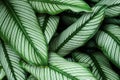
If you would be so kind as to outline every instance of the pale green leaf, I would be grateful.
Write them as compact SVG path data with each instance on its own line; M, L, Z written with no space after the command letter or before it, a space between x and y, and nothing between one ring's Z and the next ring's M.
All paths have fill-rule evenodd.
M79 12L83 11L87 12L91 12L91 9L88 4L87 4L82 0L71 0L73 1L69 0L28 0L30 4L31 4L34 9L35 10L40 13L47 13L53 15L60 13L66 10L71 10L75 12Z
M105 11L106 15L110 17L112 17L119 16L120 14L120 0L102 0L97 4L103 5L107 5L108 7Z
M38 80L32 75L30 75L27 80Z
M117 66L118 66L119 69L120 67L120 27L116 25L108 25L104 27L104 30L98 32L98 34L96 36L96 42L98 46L103 52L106 56L107 57Z
M42 28L42 30L45 35L47 43L49 43L49 42L56 31L56 30L58 26L59 21L59 17L57 16L41 15L42 16L38 17L40 24L40 25Z
M26 78L25 72L21 67L19 63L20 61L20 57L17 55L16 54L13 50L14 49L12 49L7 45L2 42L4 41L0 42L0 57L1 65L2 65L8 79L9 80L25 80Z
M110 66L109 62L101 53L97 52L93 54L87 54L79 52L76 52L72 54L75 60L81 63L85 63L91 65L91 69L92 73L96 76L97 80L120 80L119 75L114 72Z
M88 69L79 64L72 62L67 61L56 54L54 53L53 52L50 56L49 62L49 66L39 66L41 67L37 66L32 66L25 63L22 63L23 68L34 76L39 80L88 80L86 79L92 80L96 80L95 78Z
M38 22L34 12L31 7L26 1L20 0L0 0L0 18L0 35L3 40L11 45L24 60L31 64L42 65L46 65L47 63L47 57L48 59L47 53L47 49L46 42L41 29Z
M71 51L79 47L84 45L90 38L94 36L94 35L97 31L99 28L99 26L104 17L104 9L106 8L99 6L97 6L93 8L93 13L87 13L82 16L74 23L62 32L59 36L55 38L51 44L51 46L52 44L51 49L56 51L57 52L62 56L65 56L66 55Z
M71 57L65 59L70 62L74 62L77 63L75 59ZM87 68L91 66L90 65L85 63L80 63L81 66L82 64L82 66Z

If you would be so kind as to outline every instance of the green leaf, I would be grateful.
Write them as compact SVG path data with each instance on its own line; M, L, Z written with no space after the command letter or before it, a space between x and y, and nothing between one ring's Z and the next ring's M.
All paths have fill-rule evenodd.
M32 66L25 63L22 63L23 68L34 76L39 80L88 80L86 79L92 80L96 80L93 75L92 75L88 69L79 64L72 62L67 61L56 54L54 53L53 52L50 56L49 62L49 66Z
M91 12L91 9L88 4L87 4L82 0L71 0L73 1L69 0L28 0L29 2L32 6L34 10L40 13L47 13L53 15L60 13L66 10L71 10L75 12L79 12L83 11L87 12Z
M97 80L119 80L119 75L114 72L110 66L109 61L102 55L100 54L102 53L97 52L93 54L87 54L79 52L76 52L72 54L75 60L81 63L83 63L91 65L92 73L96 76Z
M120 67L120 27L116 25L108 25L104 27L104 30L98 32L98 34L96 36L96 42L98 46L103 52L106 56L107 57L117 66L118 66L119 69Z
M99 28L99 26L104 17L104 9L106 8L99 6L97 6L93 8L93 12L92 14L90 13L85 14L82 16L74 23L62 32L58 37L53 40L53 43L51 43L52 47L51 45L51 49L56 51L57 52L62 56L65 56L66 55L71 51L79 47L84 45L89 39L93 37L96 32Z
M40 24L42 28L42 30L45 35L47 43L49 43L49 42L56 31L56 30L58 26L59 21L59 17L57 16L41 15L38 19L39 19Z
M19 61L20 63L20 57L17 55L16 54L13 50L14 49L12 49L7 45L2 42L4 41L1 41L0 44L0 57L1 65L2 65L5 72L7 76L8 80L25 80L26 79L25 72L20 66Z
M75 61L76 60L71 57L65 59L70 62L73 62L78 63ZM86 68L90 67L90 65L89 64L81 63L79 64Z
M31 7L26 1L20 0L0 0L0 18L0 35L3 40L11 45L24 60L31 64L42 65L46 65L47 63L47 57L48 59L47 53L47 49L46 42L41 29L38 22L34 12Z
M1 62L0 64L0 80L1 80L5 77L5 73L2 66L1 67Z
M32 75L30 75L27 80L38 80Z
M106 15L110 17L112 17L119 16L120 14L120 0L102 0L97 4L103 5L107 5L108 7L105 11Z

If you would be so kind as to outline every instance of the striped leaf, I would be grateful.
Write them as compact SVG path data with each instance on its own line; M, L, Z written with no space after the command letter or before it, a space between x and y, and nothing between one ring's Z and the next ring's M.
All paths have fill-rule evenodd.
M108 25L104 27L104 30L98 32L97 36L96 37L96 42L99 47L103 52L106 56L107 57L117 66L118 66L119 69L120 67L120 27L116 25Z
M90 13L85 14L82 16L74 23L62 32L58 37L53 40L53 43L51 43L52 47L51 45L51 49L56 51L57 52L62 56L63 56L67 55L70 51L75 49L83 45L92 37L93 37L93 36L99 28L99 26L104 17L104 9L106 8L99 6L97 6L93 8L93 12L92 14Z
M1 62L0 65L0 80L2 80L4 78L5 74L5 73L2 66L1 67Z
M70 62L74 62L77 63L76 60L71 57L65 59ZM91 66L89 64L81 63L79 64L86 68L89 68Z
M114 72L111 68L108 60L102 55L100 55L102 54L97 52L93 54L87 54L79 52L75 52L74 54L73 52L73 56L75 60L81 63L85 63L91 65L92 73L96 76L97 80L120 80L119 75Z
M47 13L53 15L60 13L66 10L71 10L75 12L82 12L80 11L90 12L91 10L91 9L88 4L87 4L82 0L71 0L73 1L69 0L28 0L30 4L31 4L35 11L39 12L40 13Z
M16 54L9 46L3 43L3 42L4 41L0 42L0 57L1 65L2 65L8 79L9 80L25 80L26 79L25 72L20 66L19 61L20 63L20 57L17 55Z
M38 80L32 75L30 75L27 80Z
M102 0L97 4L103 5L107 5L108 7L105 12L106 12L106 15L110 17L112 17L119 16L120 14L120 0Z
M43 15L42 14L39 18L39 21L42 28L42 30L45 35L47 43L49 43L49 42L54 34L58 26L59 21L59 17L55 16Z
M47 48L46 44L41 28L40 29L39 24L33 10L32 9L30 5L26 2L22 0L0 0L0 18L0 35L3 40L11 45L24 60L31 64L42 65L46 65L47 63Z
M62 58L57 55L58 54L52 53L50 56L49 62L49 66L39 66L41 67L33 66L29 65L25 63L22 63L23 68L33 75L34 76L39 80L85 80L89 79L90 80L96 80L94 77L87 68L84 67L79 64L73 62L69 62Z

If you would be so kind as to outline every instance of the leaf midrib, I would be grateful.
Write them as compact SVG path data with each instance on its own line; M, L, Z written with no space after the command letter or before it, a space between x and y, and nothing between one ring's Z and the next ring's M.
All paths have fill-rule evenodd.
M14 79L17 80L17 79L14 72L15 72L13 68L11 61L10 63L11 60L9 58L9 54L7 54L8 52L3 41L0 39L3 49L6 60L7 61L12 74L13 74ZM3 69L4 69L4 68L3 67Z
M115 41L120 45L120 40L110 32L104 29L103 31L107 34Z
M79 27L70 35L62 42L63 43L59 45L55 51L56 52L58 52L70 39L71 41L71 38L79 32L86 24L87 23L95 16L98 15L96 13L99 13L101 10L98 10L98 12L96 11L97 12L93 14L95 15L91 16L90 17L90 18L84 23L80 25L82 27ZM99 8L101 9L103 7Z
M17 16L17 15L12 7L12 6L9 2L8 0L2 0L4 4L4 6L5 4L9 12L12 16L17 24L18 24L19 28L19 30L20 28L22 32L23 31L24 36L25 36L29 43L31 43L32 47L33 49L34 47L34 50L38 56L39 56L42 61L44 61L44 60L39 53L38 50L33 43L29 36L27 36L27 32L25 32L25 31L22 26L23 26L21 22L20 21L20 20ZM43 64L43 63L42 62L42 64Z
M103 69L102 71L102 69L100 65L96 59L93 55L88 54L91 59L94 63L94 64L96 67L103 80L107 80L106 74L105 76Z
M69 79L76 80L78 80L76 77L72 76L69 74L63 71L61 70L63 69L60 69L57 67L51 64L49 64L49 66L52 70L57 71L57 72L62 74L67 77L69 77Z
M42 28L44 33L45 33L45 32L49 19L50 16L46 14L44 20Z
M115 39L115 36L112 34L111 33L109 34L110 33L104 30L102 30L102 32L101 30L99 34L103 32L106 34L108 34L106 35L110 37L113 36L112 39L113 40L117 42L119 46L120 44L120 43L117 39L116 37ZM112 61L111 62L115 64L117 66L120 66L111 58L109 58L111 57L106 54L105 53L109 53L102 47L101 47L98 45L97 47L102 50L103 50L104 54L104 55L109 57L107 58ZM98 41L99 41L99 40L98 39ZM120 67L118 67L118 68L119 68ZM114 37L114 38L113 38L113 37Z

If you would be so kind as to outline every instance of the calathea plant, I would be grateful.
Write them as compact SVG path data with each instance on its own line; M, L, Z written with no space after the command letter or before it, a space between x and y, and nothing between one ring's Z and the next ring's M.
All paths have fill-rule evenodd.
M120 0L0 0L0 80L120 80L119 74L120 64L120 21L119 17L120 13Z

